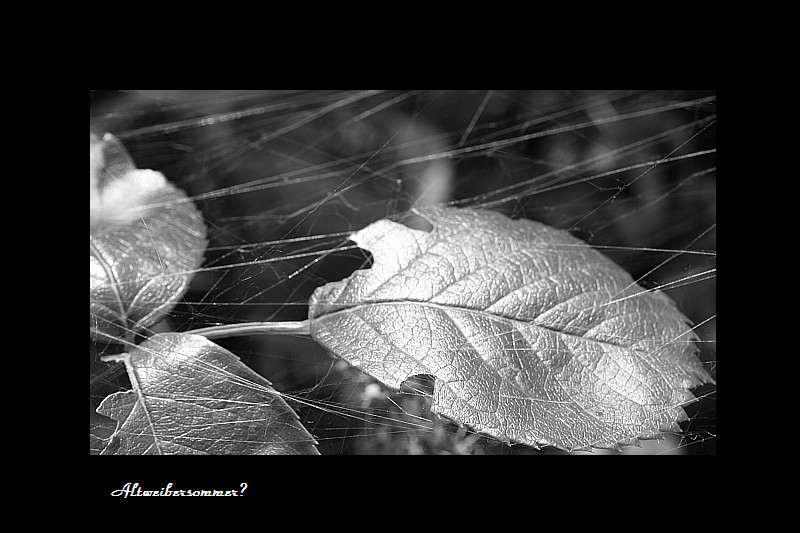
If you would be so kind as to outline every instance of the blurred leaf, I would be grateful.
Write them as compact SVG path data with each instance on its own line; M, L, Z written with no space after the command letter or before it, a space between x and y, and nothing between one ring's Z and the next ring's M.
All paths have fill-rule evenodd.
M167 455L184 454L247 455L286 454L318 454L313 437L300 425L296 414L266 380L243 364L235 355L202 336L183 333L168 333L153 336L131 352L117 356L110 356L105 360L122 360L125 364L134 390L112 394L104 399L97 412L117 421L117 428L101 455Z
M711 379L696 356L696 337L672 301L662 293L643 291L621 267L567 233L530 220L511 220L496 212L428 206L415 211L435 227L430 234L383 219L353 234L350 239L373 254L373 267L317 289L310 300L311 335L329 350L396 390L408 377L425 373L436 377L432 410L497 438L535 446L550 445L564 449L613 448L657 436L661 430L677 430L687 415L681 406L695 399L688 389Z
M93 336L116 342L140 332L156 322L169 312L187 288L193 270L201 265L206 244L204 223L201 214L184 193L168 183L161 173L148 170L137 170L124 148L114 137L107 134L102 140L90 134L90 331Z

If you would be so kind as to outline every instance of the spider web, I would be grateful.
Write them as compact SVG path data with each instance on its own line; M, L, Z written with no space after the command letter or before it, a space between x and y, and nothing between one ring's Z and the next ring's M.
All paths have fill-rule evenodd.
M126 146L138 167L160 171L195 202L207 223L209 244L204 261L179 305L152 332L185 331L207 326L258 321L291 321L307 319L307 302L315 288L369 266L370 255L346 239L349 234L381 218L403 219L414 206L433 204L484 207L569 230L619 263L645 288L664 290L695 325L701 359L714 377L716 373L716 243L715 95L714 91L495 91L97 91L90 93L90 130L99 135L110 131ZM429 401L419 392L432 389L430 378L410 379L403 391L392 391L330 355L310 339L281 336L252 336L215 340L273 383L319 442L322 454L406 453L505 454L556 453L493 440L431 414ZM681 434L670 434L623 453L716 454L716 386L707 385L693 391L699 400L685 408L690 417ZM93 411L105 395L130 388L124 373L98 359L121 348L92 342L90 346L90 428L100 437L108 436L115 425Z

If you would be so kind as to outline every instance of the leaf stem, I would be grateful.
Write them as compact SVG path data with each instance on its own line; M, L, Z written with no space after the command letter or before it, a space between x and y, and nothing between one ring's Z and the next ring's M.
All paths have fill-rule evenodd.
M310 336L310 325L308 320L303 321L289 322L256 322L237 324L220 325L186 331L186 333L201 335L209 339L229 337L234 337L250 335L295 335Z

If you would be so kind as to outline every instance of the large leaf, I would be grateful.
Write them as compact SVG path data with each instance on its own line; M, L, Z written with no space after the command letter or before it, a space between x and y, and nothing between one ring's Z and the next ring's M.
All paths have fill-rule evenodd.
M430 234L383 219L352 235L350 239L373 254L374 266L316 290L310 301L311 334L324 347L395 389L411 375L428 374L436 377L432 410L490 435L535 446L550 445L569 450L635 444L638 438L655 438L661 430L677 430L687 415L681 406L695 399L688 389L711 379L696 356L696 337L671 300L660 292L642 290L623 269L595 250L565 232L528 220L511 220L496 212L427 206L416 211L435 226Z
M149 170L137 170L130 157L118 140L108 134L101 140L90 134L90 331L93 336L117 342L143 330L158 321L172 308L188 286L192 271L201 264L205 248L205 226L200 213L184 193L167 182L162 174Z
M104 399L97 412L117 421L117 428L101 455L158 455L191 454L249 455L258 454L318 454L315 441L299 422L296 414L265 379L248 368L235 355L202 336L185 333L168 333L153 336L129 353L105 359L124 361L133 387L130 391L112 394Z

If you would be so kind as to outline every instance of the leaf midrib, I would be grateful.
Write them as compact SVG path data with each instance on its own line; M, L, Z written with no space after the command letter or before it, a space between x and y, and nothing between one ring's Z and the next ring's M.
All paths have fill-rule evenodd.
M429 307L437 308L446 311L449 309L456 309L478 313L496 319L502 319L537 327L558 333L568 335L570 334L512 318L494 314L481 310L472 309L459 306L447 306L426 302L420 302L404 300L399 302L388 301L374 302L369 302L369 304L383 305L412 304L420 304ZM494 374L516 389L520 391L520 396L533 399L527 390L501 376L493 365L484 360L483 364ZM587 409L582 405L571 399L571 403L577 408L602 424L606 422L597 417L591 410ZM360 304L340 310L322 316L325 317L346 312L353 312L365 304ZM552 439L545 439L540 437L539 444L547 445L556 442ZM394 346L407 356L416 359L414 355L401 348ZM446 381L437 379L437 382L446 387L450 388L450 384ZM374 325L368 322L367 325L380 335L380 331L375 330ZM462 400L475 407L471 400ZM603 344L612 344L600 341L596 341ZM456 323L456 328L460 328ZM578 445L576 449L582 447ZM430 373L435 376L435 373Z
M118 306L121 319L126 322L123 326L127 326L127 314L122 297L119 291L118 284L119 282L114 271L109 263L104 258L102 253L90 236L90 251L103 269L110 282L110 287L117 301Z
M365 307L378 306L388 306L395 307L401 305L412 305L437 309L446 312L453 310L457 310L484 316L491 319L504 320L527 327L534 327L575 338L579 338L605 345L615 346L625 348L631 348L626 345L599 339L588 338L583 335L578 335L544 325L507 316L493 313L480 309L473 308L455 305L446 305L423 301L403 299L404 300L379 300L367 302L362 302L338 309L334 311L317 316L311 319L312 323L317 320L322 320L333 317L338 314L343 314L357 311Z
M124 361L133 389L137 396L137 401L144 413L148 426L153 437L154 445L160 456L163 455L158 433L150 413L150 409L145 400L147 397L141 384L141 380L138 375L137 369L130 360L131 356L128 354Z

